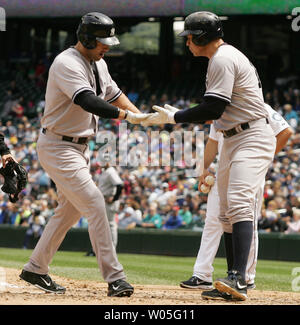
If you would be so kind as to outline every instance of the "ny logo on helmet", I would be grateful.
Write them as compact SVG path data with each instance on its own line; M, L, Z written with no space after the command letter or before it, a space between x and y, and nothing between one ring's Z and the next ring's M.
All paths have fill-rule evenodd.
M114 36L115 32L115 28L112 28L110 32L110 36Z

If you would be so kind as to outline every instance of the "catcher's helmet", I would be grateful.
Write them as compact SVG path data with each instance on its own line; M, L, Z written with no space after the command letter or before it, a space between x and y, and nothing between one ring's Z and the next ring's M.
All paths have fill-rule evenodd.
M113 21L107 16L101 13L96 12L88 13L82 17L79 25L77 31L77 36L78 40L82 43L84 47L88 49L94 49L97 45L97 40L103 44L111 46L114 45L118 45L119 41L117 37L115 37L115 26Z
M195 45L204 46L216 39L221 38L224 36L221 22L218 16L213 13L205 11L202 11L193 13L186 17L184 24L184 31L177 36L186 36L190 34L193 34L192 40Z

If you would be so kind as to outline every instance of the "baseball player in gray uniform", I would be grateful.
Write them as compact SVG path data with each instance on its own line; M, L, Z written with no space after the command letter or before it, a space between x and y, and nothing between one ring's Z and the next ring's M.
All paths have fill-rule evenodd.
M125 281L125 276L122 265L118 261L112 240L105 207L105 203L103 195L92 179L89 169L89 156L88 140L90 136L94 136L97 130L99 117L120 119L124 119L132 123L138 123L145 118L121 91L111 77L103 57L110 47L119 43L115 33L115 25L109 17L100 13L92 12L83 16L77 30L78 41L76 45L60 53L55 59L49 71L46 93L46 103L44 112L41 122L42 129L37 144L37 151L41 165L49 175L56 185L58 196L58 205L55 211L55 215L51 217L27 264L24 265L20 278L48 292L64 293L66 289L53 281L48 274L50 262L69 229L83 216L87 217L89 234L93 250L96 256L99 267L104 279L108 284L108 296L130 296L133 292L133 287Z
M218 249L221 237L223 233L222 226L218 218L219 210L219 197L216 184L213 184L209 192L207 202L207 210L204 229L203 230L200 247L194 267L193 276L189 279L180 283L180 287L194 289L206 289L212 287L213 262ZM255 286L255 281L258 247L258 241L257 220L260 216L263 199L264 181L260 190L257 194L256 212L254 214L254 228L253 235L246 271L246 280L248 289L253 289ZM268 114L268 120L276 138L276 149L275 154L281 151L294 132L289 125L279 113L272 109L269 105L265 104ZM213 175L209 168L216 157L218 152L221 152L224 139L222 133L216 131L213 125L211 125L209 138L205 148L204 157L204 170L199 183L199 189L204 182L206 186L205 179L208 175ZM221 293L216 289L208 291L203 291L201 296L205 299L231 299L231 296L225 293Z
M268 115L264 102L261 84L255 68L246 56L237 49L223 41L223 32L221 22L218 16L209 12L196 12L186 17L183 32L178 35L187 37L186 44L194 56L204 56L209 58L206 83L206 91L202 102L194 107L182 110L167 105L163 108L158 106L152 106L157 112L149 116L142 124L143 126L158 124L173 124L187 122L203 122L213 120L213 124L217 131L223 133L224 141L220 155L217 184L220 201L220 212L219 216L224 232L226 254L229 272L227 277L218 279L213 284L218 291L231 295L232 299L247 300L247 284L245 280L245 274L252 237L255 206L255 198L264 180L269 165L272 161L275 149L275 137L267 119Z

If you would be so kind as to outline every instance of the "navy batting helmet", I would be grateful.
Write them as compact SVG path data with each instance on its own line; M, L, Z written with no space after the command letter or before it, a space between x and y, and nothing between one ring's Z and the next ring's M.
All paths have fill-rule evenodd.
M115 27L114 23L111 18L101 13L96 12L88 13L82 17L79 25L77 31L77 36L78 40L82 43L84 47L88 49L94 49L97 45L97 40L103 44L111 46L114 45L118 45L119 41L117 37L115 37Z
M192 33L192 39L193 43L200 46L204 46L216 39L224 37L222 25L219 17L213 13L205 11L201 11L193 13L186 17L184 24L184 31L177 36L186 36Z

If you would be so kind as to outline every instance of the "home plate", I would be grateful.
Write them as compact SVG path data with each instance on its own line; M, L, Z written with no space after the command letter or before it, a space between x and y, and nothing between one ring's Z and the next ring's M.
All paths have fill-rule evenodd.
M26 292L36 294L44 294L44 292L40 290L39 289L29 285L21 286L20 286L6 282L0 282L0 292L6 292L15 293Z

